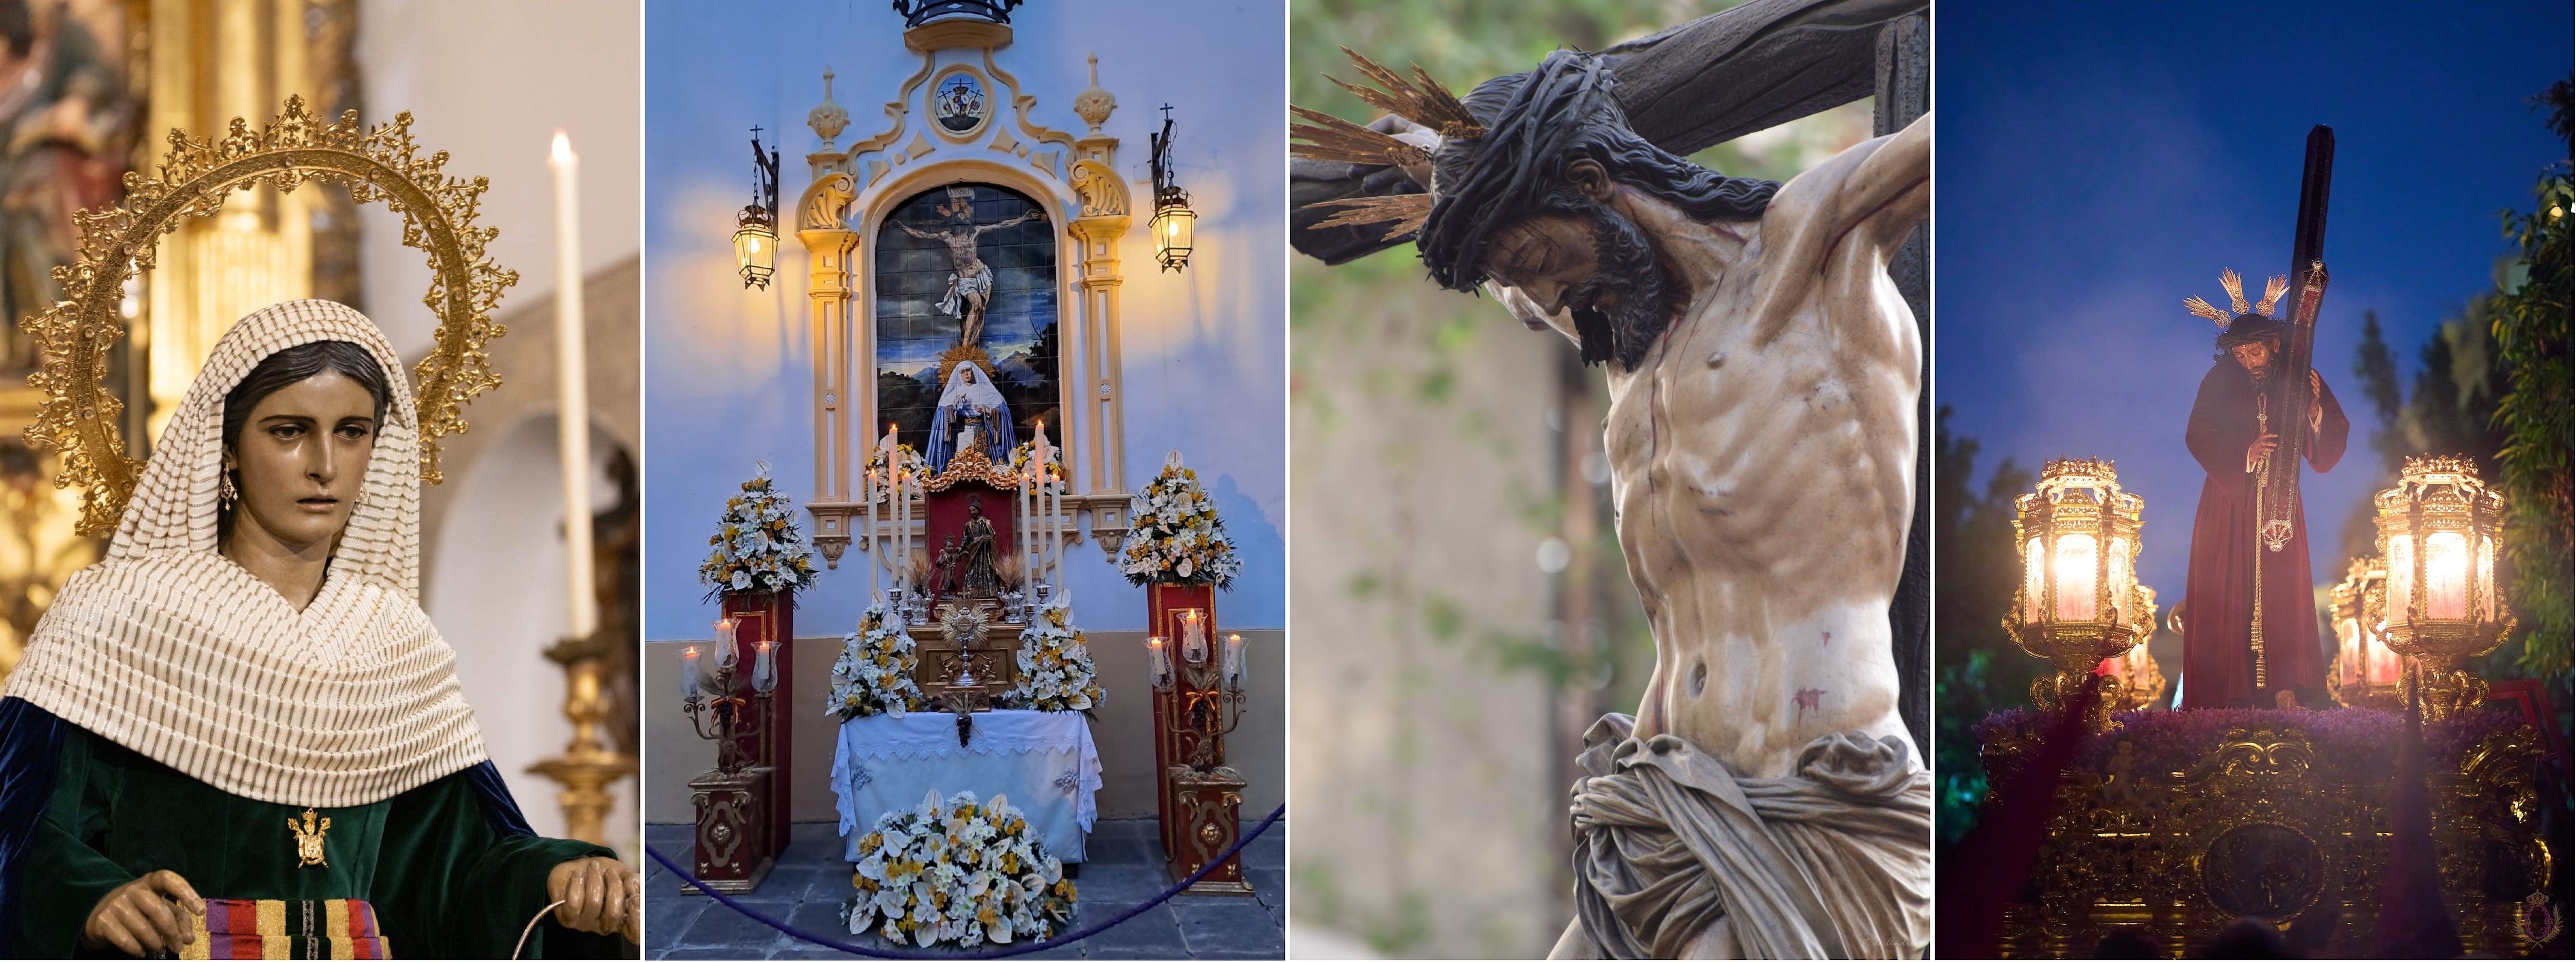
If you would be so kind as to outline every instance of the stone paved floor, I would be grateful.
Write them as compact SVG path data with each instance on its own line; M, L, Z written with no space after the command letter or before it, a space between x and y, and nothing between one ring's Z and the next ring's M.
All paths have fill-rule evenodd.
M1178 896L1130 920L1077 943L1017 959L1284 959L1284 821L1245 847L1243 860L1254 897ZM852 956L793 938L732 911L697 893L682 894L679 878L648 857L646 958L653 959L820 959ZM758 891L738 898L797 928L818 934L839 936L836 908L852 892L841 842L830 823L800 823L793 826L789 850ZM1099 821L1087 844L1089 859L1077 875L1076 928L1110 917L1168 888L1153 819ZM656 824L647 826L647 842L682 865L690 863L690 825ZM870 935L861 944L891 947Z

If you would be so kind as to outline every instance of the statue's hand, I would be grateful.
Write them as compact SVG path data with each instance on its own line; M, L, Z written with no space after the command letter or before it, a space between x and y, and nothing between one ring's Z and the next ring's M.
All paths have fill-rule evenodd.
M2278 445L2278 435L2273 433L2265 433L2252 443L2247 450L2245 471L2252 473L2260 464Z
M616 859L595 856L559 863L549 872L547 883L548 900L564 902L554 911L558 922L573 930L601 934L615 933L640 944L643 901L640 896L640 876Z
M206 910L205 902L181 876L166 869L147 874L111 890L90 912L83 929L83 945L92 949L112 947L130 956L177 954L195 938L180 914L181 910L202 917Z

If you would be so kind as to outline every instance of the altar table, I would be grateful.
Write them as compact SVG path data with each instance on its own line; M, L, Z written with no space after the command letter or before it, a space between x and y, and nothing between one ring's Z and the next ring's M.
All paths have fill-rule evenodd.
M916 808L933 789L945 797L969 790L982 800L1002 795L1021 812L1050 855L1071 863L1085 859L1085 839L1097 816L1095 796L1102 784L1101 767L1086 716L1074 711L997 710L973 713L970 744L960 747L955 715L944 712L911 712L902 717L875 714L842 723L830 776L848 859L860 860L857 843L886 812Z

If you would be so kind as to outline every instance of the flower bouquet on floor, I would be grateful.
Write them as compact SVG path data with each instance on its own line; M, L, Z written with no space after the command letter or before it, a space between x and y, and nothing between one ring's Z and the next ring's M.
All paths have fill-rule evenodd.
M1164 469L1133 499L1131 527L1125 541L1121 571L1131 584L1202 585L1226 589L1241 568L1234 544L1226 534L1212 499L1203 491L1194 472L1183 466L1178 451L1169 453Z
M899 615L890 615L884 602L872 605L862 616L858 630L843 637L844 647L832 670L828 712L842 721L884 713L898 718L925 707L925 698L913 677L919 661L914 638L910 637Z
M973 792L962 792L944 799L934 790L913 810L886 813L857 844L861 854L852 880L857 892L841 909L849 932L859 935L873 929L896 945L973 947L988 941L998 944L1051 938L1059 925L1072 921L1076 886L1063 877L1061 861L1048 855L1024 817L1000 795L981 805Z
M1016 657L1021 681L1004 699L1011 707L1047 711L1080 711L1087 714L1105 700L1084 634L1070 624L1070 592L1058 592L1040 609L1038 618L1022 632Z
M761 461L754 478L743 483L740 492L728 500L717 531L708 541L714 549L701 566L700 579L710 589L709 598L728 592L777 592L810 589L819 577L812 563L812 554L794 518L794 508L788 498L778 492L768 475L769 465Z

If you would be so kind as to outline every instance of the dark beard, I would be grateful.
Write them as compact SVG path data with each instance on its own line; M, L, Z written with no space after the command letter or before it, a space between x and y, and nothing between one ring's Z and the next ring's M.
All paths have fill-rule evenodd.
M1623 370L1634 370L1670 322L1671 306L1667 303L1668 281L1661 263L1643 231L1634 222L1605 205L1586 203L1583 207L1594 228L1601 273L1581 289L1587 296L1573 299L1586 305L1572 310L1582 362L1588 365L1615 360ZM1597 307L1601 293L1616 293L1608 310Z

